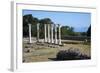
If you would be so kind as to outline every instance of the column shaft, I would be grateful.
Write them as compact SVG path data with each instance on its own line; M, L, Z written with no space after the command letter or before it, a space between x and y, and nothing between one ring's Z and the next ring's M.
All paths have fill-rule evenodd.
M48 24L48 43L50 43L50 24Z
M47 42L47 27L46 29L47 24L44 24L44 33L45 39L44 37L44 42Z
M31 38L31 24L27 24L29 25L29 43L32 43Z
M55 23L55 44L57 44L57 27Z
M54 43L53 36L53 24L51 24L51 43Z
M39 42L39 22L37 25L37 42Z

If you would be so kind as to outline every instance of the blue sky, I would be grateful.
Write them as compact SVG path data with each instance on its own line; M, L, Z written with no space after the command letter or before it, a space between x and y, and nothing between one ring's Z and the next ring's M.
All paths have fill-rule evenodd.
M84 13L80 12L82 13L76 12L60 12L46 11L42 11L28 10L23 10L23 15L30 14L32 14L33 17L37 17L38 19L49 18L56 24L61 24L61 26L64 26L68 25L66 26L74 27L74 31L79 32L83 32L87 31L87 30L91 23L91 13Z

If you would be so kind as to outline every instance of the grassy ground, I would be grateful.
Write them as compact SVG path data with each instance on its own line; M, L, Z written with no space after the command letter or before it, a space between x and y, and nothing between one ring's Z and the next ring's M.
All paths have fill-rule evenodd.
M47 44L46 46L46 44L44 45L30 44L32 45L28 44L25 44L24 42L23 47L23 62L27 63L28 62L34 62L49 61L53 61L53 58L56 58L57 53L61 50L67 50L71 48L78 49L79 49L80 52L89 56L91 56L91 49L90 44L80 42L76 43L75 42L73 43L66 42L66 44L64 41L64 46L57 46L51 47L51 46ZM26 50L30 49L29 50L29 51Z

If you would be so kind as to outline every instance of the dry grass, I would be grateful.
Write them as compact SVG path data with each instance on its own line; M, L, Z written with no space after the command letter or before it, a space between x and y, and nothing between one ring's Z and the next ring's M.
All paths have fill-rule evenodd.
M53 61L49 58L56 58L56 54L61 50L67 50L71 48L78 49L80 50L80 52L89 56L91 56L91 49L90 44L86 45L88 44L77 43L79 44L67 43L69 44L64 44L64 46L52 48L45 46L41 45L43 46L40 45L32 44L30 48L28 44L23 44L23 59L25 63L30 62L35 62L48 61ZM24 52L25 48L26 48L27 50L28 46L31 51L29 52Z

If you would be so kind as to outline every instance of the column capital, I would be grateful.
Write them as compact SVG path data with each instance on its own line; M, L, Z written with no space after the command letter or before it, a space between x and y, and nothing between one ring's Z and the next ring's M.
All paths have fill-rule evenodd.
M61 25L61 24L57 24L59 28Z

